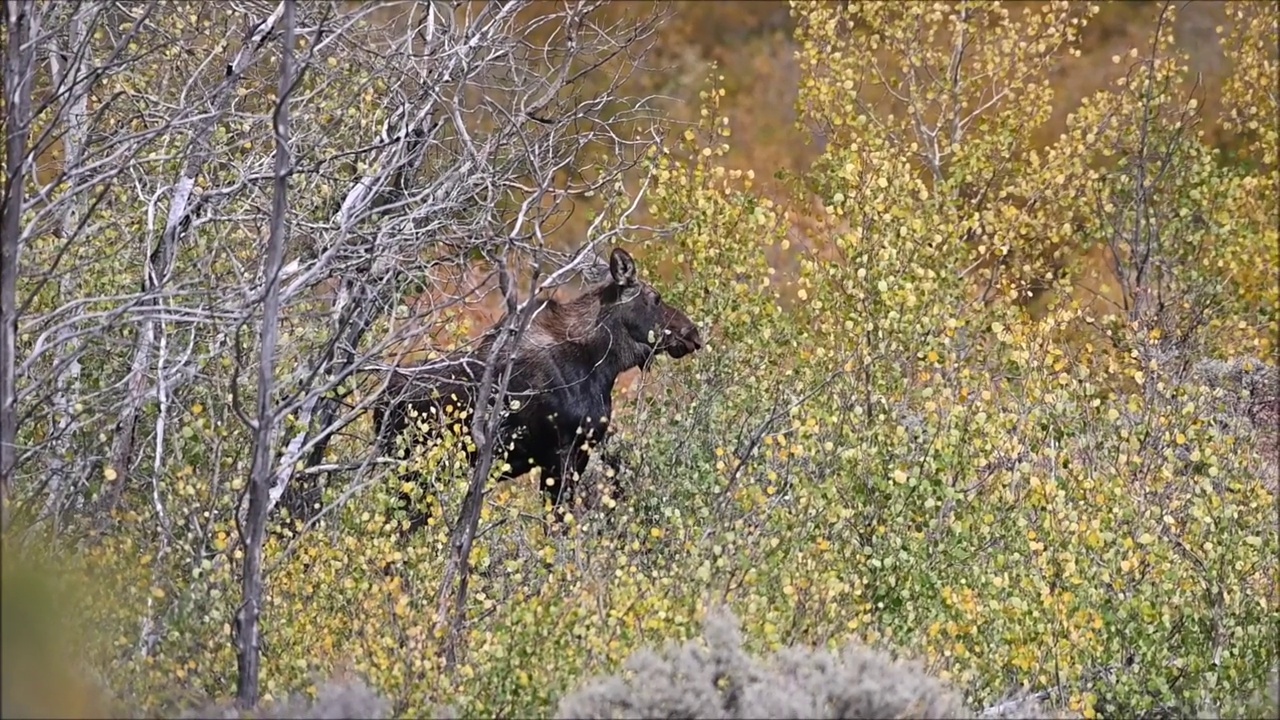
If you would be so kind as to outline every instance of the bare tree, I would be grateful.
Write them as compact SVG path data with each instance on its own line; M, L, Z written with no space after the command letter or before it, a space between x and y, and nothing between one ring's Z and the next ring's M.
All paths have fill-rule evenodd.
M182 363L170 361L166 323L200 323L208 318L173 316L172 300L165 300L164 278L172 272L179 237L189 227L195 204L189 203L200 155L188 152L187 179L172 187L176 202L161 238L144 231L145 250L131 242L134 228L153 228L159 192L145 193L139 181L154 169L139 157L183 134L206 139L218 113L202 114L196 104L180 105L153 119L137 109L151 101L117 90L135 71L144 82L150 56L174 51L182 39L165 32L149 32L148 22L163 23L155 3L125 7L105 3L32 3L25 5L42 29L23 58L25 73L36 80L39 101L21 126L11 123L20 137L30 137L27 165L59 165L55 173L27 178L34 187L16 199L26 216L17 240L29 260L22 265L23 293L15 304L23 336L34 340L20 350L17 424L34 432L14 466L29 468L38 457L49 462L51 472L31 472L33 500L43 491L43 514L57 520L64 496L79 496L99 477L106 485L99 504L111 510L129 471L139 460L134 441L143 402L156 396L162 401L155 427L154 475L163 469L167 402L173 390L192 375L197 359L189 346ZM105 456L96 452L94 439L77 445L71 439L94 429L113 430L113 451ZM120 293L117 272L136 263L143 267L138 293ZM117 342L132 335L134 342L128 373L111 378L120 354ZM92 379L81 376L85 356L92 357L99 372ZM81 380L95 384L97 392L86 396ZM246 48L231 66L245 65ZM111 124L121 124L126 131L108 133ZM50 303L49 285L59 287ZM173 76L161 78L161 85L173 83ZM41 73L46 58L50 72Z
M0 211L0 346L0 526L7 532L9 524L9 506L17 463L17 428L15 355L18 330L17 283L22 228L23 190L28 166L26 126L29 121L32 89L31 35L32 15L29 8L14 0L6 0L4 22L6 45L4 72L5 128L5 170L3 207Z
M258 368L256 412L252 423L253 455L248 488L248 526L241 530L245 561L242 578L242 603L237 615L238 700L246 709L257 705L259 693L260 631L259 621L262 597L262 558L267 518L269 484L278 416L272 400L275 388L275 361L279 330L280 298L280 275L283 263L288 204L288 181L292 163L289 145L289 98L294 89L293 60L295 0L283 0L281 17L282 51L279 73L279 86L274 115L275 145L274 187L269 234L265 250L265 287L262 300L260 355Z
M65 32L51 34L50 47L51 78L55 87L64 89L69 99L58 106L59 122L66 124L62 139L64 166L75 167L80 164L85 148L88 114L88 94L77 90L89 76L94 62L88 41L89 19L98 17L99 2L66 5ZM56 374L51 408L54 415L49 450L49 486L43 514L52 518L56 530L63 493L73 477L84 473L69 442L69 434L74 421L75 403L81 392L79 385L81 371L80 358L71 352L70 332L72 325L61 325L55 335L53 367L65 369ZM65 203L57 232L62 238L73 237L86 208L85 197L77 196ZM70 274L59 277L59 297L69 299L75 297L75 285Z
M429 331L452 309L499 285L515 342L533 310L532 298L571 281L599 246L629 233L644 187L629 173L659 134L651 98L626 97L623 87L666 13L618 11L601 2L262 3L189 4L97 2L6 2L3 374L0 433L6 502L29 523L61 532L116 532L115 518L131 516L162 564L199 563L218 553L212 537L238 526L245 603L236 619L243 703L254 702L261 592L273 565L263 554L263 536L281 503L312 527L338 504L385 477L371 441L356 425L381 389L369 371L401 363L406 350L434 348ZM471 430L486 459L474 470L440 597L441 618L456 629L465 613L468 561L494 453L494 415L479 413ZM150 598L140 614L137 653L155 653L172 598ZM487 366L488 407L501 406L508 371L498 352ZM325 506L321 482L337 481L338 499ZM589 224L570 218L586 204L599 211ZM469 272L480 276L474 288L457 281Z
M190 214L194 209L192 195L196 183L212 153L211 134L231 104L231 98L245 72L273 31L284 9L283 1L271 15L258 24L228 67L225 79L212 93L211 108L198 122L188 138L183 154L183 166L178 180L170 190L170 203L163 231L147 257L142 289L144 306L156 306L163 302L160 298L173 273L179 243L189 226ZM125 485L135 453L134 446L140 412L145 398L144 372L152 362L152 353L165 343L159 323L148 319L138 331L127 383L127 398L116 423L110 463L115 472L113 483L103 499L109 510L118 500L120 491ZM163 387L157 390L162 411L169 401ZM163 363L163 351L155 361ZM162 421L157 424L157 432L162 432Z

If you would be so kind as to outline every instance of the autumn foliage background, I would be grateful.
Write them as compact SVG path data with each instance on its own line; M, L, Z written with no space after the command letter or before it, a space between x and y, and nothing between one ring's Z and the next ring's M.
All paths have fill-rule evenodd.
M1261 2L848 3L678 2L631 89L661 94L668 134L632 174L650 181L640 212L662 232L630 242L646 276L705 329L707 349L621 383L617 412L621 496L578 509L567 537L545 532L537 489L525 481L496 489L483 514L460 660L446 668L434 619L449 530L441 520L408 541L398 538L395 469L348 498L341 483L322 486L317 504L345 501L300 533L301 519L281 512L267 542L265 700L316 691L329 677L359 676L400 716L421 716L447 704L466 716L584 714L590 706L557 703L592 676L617 673L636 649L698 637L709 609L725 605L741 620L742 646L759 655L798 645L835 649L851 641L911 657L981 710L1020 690L1037 693L1045 709L1083 717L1202 712L1247 715L1277 669L1280 549L1277 533L1277 273L1280 269L1277 75L1280 10ZM106 706L169 714L232 695L236 661L230 636L241 559L233 493L246 472L224 397L198 388L189 394L170 456L123 495L109 529L35 528L42 554L77 580L62 619L75 619L79 667L91 668L92 688L74 692L28 684L39 707L72 714ZM442 317L432 343L460 342L499 317L497 292ZM466 469L446 447L412 460L441 480L437 519L462 502ZM11 574L6 541L6 686L17 656L38 677L44 636L11 650L10 592L55 581ZM573 248L604 201L589 197L555 232L556 241ZM367 451L371 430L363 419L328 448L331 461ZM376 86L349 106L316 111L378 114ZM174 517L201 518L161 532L154 493ZM121 217L146 211L120 196L108 210ZM120 270L81 279L99 293ZM321 207L337 190L319 185L311 197ZM604 13L639 12L643 3L618 3Z

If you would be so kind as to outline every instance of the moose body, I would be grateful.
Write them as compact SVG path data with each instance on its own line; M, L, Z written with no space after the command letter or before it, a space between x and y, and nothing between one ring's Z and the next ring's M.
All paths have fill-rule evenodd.
M559 513L563 502L572 498L574 482L586 468L590 451L605 441L612 413L612 393L618 375L634 367L647 368L658 353L680 358L703 347L698 329L682 311L664 303L657 290L637 278L634 260L623 250L615 248L610 258L610 278L568 301L545 300L536 308L530 324L516 345L507 351L511 364L507 404L495 444L495 462L503 462L502 451L506 449L504 479L512 479L540 467L543 480L541 486ZM449 357L438 371L422 372L395 370L389 380L383 402L375 406L374 419L382 451L391 451L396 440L413 421L410 411L426 419L429 427L446 420L446 409L474 412L487 357L497 337L492 331L474 352ZM411 512L411 529L422 525L426 517ZM469 459L474 465L478 456L472 449ZM470 427L469 416L461 421L465 429Z

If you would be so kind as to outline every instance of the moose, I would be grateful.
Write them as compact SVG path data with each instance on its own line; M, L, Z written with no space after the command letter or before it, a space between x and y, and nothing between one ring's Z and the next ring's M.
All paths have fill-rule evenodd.
M638 278L635 260L624 250L616 247L609 257L609 277L570 300L541 299L527 328L505 358L511 361L507 403L494 446L497 463L504 448L508 466L500 480L514 479L538 467L542 473L542 486L559 518L565 503L572 500L575 482L587 466L591 451L604 444L612 413L612 393L618 374L636 367L646 370L660 353L679 359L704 347L699 330L683 311L664 302L656 288ZM373 413L380 452L394 456L396 442L417 415L428 420L427 438L436 435L448 411L474 412L487 358L498 334L491 329L474 350L447 357L442 369L420 373L395 368ZM408 494L399 493L410 513L410 533L426 524L426 514L414 511ZM478 449L469 446L468 458L473 468L478 459Z

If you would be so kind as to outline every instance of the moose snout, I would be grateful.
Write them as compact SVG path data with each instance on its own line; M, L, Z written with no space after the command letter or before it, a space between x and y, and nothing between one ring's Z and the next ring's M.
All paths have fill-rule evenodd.
M679 358L697 351L703 347L704 343L696 327L688 326L671 333L671 337L668 343L667 351L672 358Z
M690 352L696 351L704 347L704 343L697 328L690 328L687 334L686 343L690 348Z

